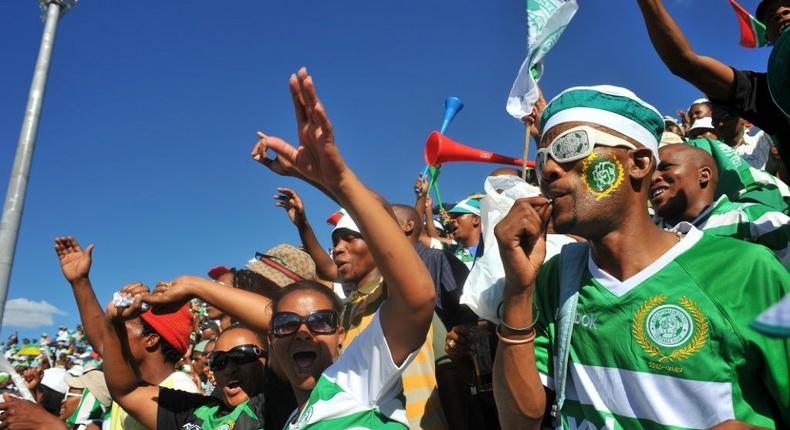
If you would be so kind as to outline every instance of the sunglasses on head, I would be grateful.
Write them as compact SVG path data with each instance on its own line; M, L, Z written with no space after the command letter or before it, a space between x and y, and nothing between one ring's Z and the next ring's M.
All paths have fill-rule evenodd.
M250 363L261 357L266 357L266 351L256 345L248 344L237 346L228 351L215 351L210 354L209 359L209 368L215 372L223 370L227 366L229 362L239 365Z
M586 158L592 153L595 146L618 147L624 147L632 149L637 149L635 145L623 139L594 129L586 126L579 126L567 130L558 136L546 147L538 150L535 159L535 171L539 182L541 181L542 173L549 156L559 163L565 163L575 161Z
M336 311L332 310L318 310L304 317L292 312L278 312L273 315L272 320L272 334L276 337L283 337L291 335L297 332L302 324L305 324L311 333L319 335L324 335L336 333L338 326L338 315Z

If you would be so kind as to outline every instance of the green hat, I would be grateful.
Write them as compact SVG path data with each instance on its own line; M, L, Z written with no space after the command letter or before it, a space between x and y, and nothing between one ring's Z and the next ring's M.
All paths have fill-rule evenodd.
M790 31L784 31L776 42L769 58L768 67L768 84L771 96L776 105L786 116L790 117L790 80L787 78L790 77Z
M480 217L480 204L479 200L468 198L461 201L448 211L449 214L472 214Z
M601 125L627 136L653 151L654 155L658 160L658 144L664 129L664 120L660 113L652 106L639 99L633 92L624 88L606 85L601 86L575 87L565 90L555 97L546 107L541 118L541 134L555 126L563 123L581 121Z

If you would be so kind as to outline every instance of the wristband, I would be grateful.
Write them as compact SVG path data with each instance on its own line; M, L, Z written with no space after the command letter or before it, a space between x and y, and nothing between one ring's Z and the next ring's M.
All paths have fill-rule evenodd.
M502 325L498 325L496 329L496 334L499 340L504 343L510 345L518 345L527 344L533 342L536 336L536 330L531 330L525 339L515 339L509 338L501 334L501 329Z
M536 310L536 313L531 324L530 323L527 327L521 328L512 327L505 322L503 318L501 318L500 325L503 326L511 331L516 335L525 335L532 331L538 321L539 314L539 310Z

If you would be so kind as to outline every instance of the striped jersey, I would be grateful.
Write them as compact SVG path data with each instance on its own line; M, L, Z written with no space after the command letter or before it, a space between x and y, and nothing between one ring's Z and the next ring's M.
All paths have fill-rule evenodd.
M742 241L705 234L685 223L689 233L678 243L641 272L622 282L603 271L589 258L582 279L570 348L565 402L561 411L563 427L571 429L676 429L707 428L732 419L770 428L787 428L790 424L790 340L766 337L749 328L750 321L790 291L790 275L767 249ZM559 299L559 259L555 256L540 270L534 300L540 313L535 344L537 367L545 386L554 390L552 355L556 353L554 318L542 318L555 315Z
M301 411L296 410L288 420L284 430L389 429L408 429L401 382L401 374L415 356L415 351L398 367L394 363L382 329L378 312L370 323L341 355L338 360L323 372Z
M691 223L697 228L714 235L731 237L760 244L770 248L786 268L790 269L790 217L781 212L763 204L734 202L730 201L726 195L722 195L719 199L697 216ZM657 216L654 220L661 228L675 228Z

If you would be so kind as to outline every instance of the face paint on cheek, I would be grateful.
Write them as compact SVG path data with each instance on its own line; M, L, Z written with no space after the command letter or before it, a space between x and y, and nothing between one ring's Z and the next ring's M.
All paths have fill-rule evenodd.
M587 190L598 200L605 198L616 190L622 184L624 177L624 170L622 165L616 157L609 155L603 155L593 152L587 158L583 160L582 169L582 179Z

